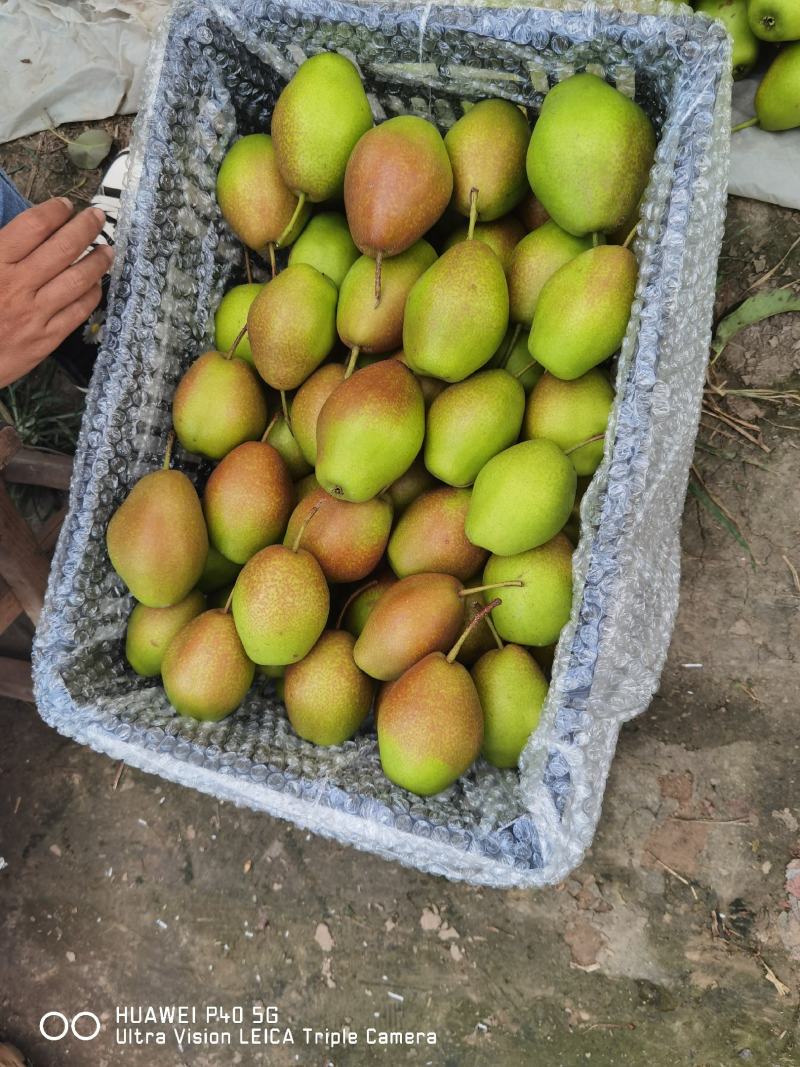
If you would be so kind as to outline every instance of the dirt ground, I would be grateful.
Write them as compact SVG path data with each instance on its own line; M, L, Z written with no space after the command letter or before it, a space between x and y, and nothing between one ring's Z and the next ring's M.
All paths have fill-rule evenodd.
M276 820L227 805L116 764L55 734L26 704L0 703L0 1034L16 1043L36 1065L183 1067L394 1064L477 1065L717 1067L746 1063L785 1067L800 1063L800 814L797 650L800 643L800 535L800 408L739 396L723 410L751 423L761 448L717 418L707 417L694 462L703 484L736 521L754 559L696 496L688 496L683 525L683 577L680 613L660 691L647 713L623 729L594 846L580 869L562 885L539 892L497 892L448 883L318 839ZM117 1008L145 1005L197 1005L200 1040L207 1006L276 1009L278 1027L293 1027L296 1045L166 1046L112 1046ZM718 313L736 304L800 237L800 215L760 204L732 199L721 266ZM739 334L721 359L717 381L750 389L797 389L800 378L800 316L783 314ZM42 1013L95 1011L104 1027L96 1041L48 1042L38 1031ZM366 1045L367 1028L435 1032L437 1044ZM304 1045L303 1027L336 1033L348 1024L362 1035L357 1046ZM30 183L33 197L64 191L77 176L40 166ZM799 278L800 247L793 250L766 284L775 289ZM24 156L20 143L0 149L0 166Z

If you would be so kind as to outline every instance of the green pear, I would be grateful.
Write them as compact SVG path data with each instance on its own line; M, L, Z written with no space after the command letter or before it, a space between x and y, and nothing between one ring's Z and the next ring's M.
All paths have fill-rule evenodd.
M463 381L449 386L434 400L428 412L424 456L425 464L432 475L449 485L463 487L473 483L482 467L495 455L513 444L518 439L525 407L524 389L518 380L501 368L482 371Z
M305 60L280 94L272 115L272 135L279 169L286 185L303 199L318 202L342 196L346 165L353 149L361 136L373 126L372 113L357 69L349 59L335 52L322 52Z
M526 235L526 231L520 220L515 215L509 215L492 222L475 224L472 238L488 245L499 259L507 276L515 248ZM469 240L469 226L462 226L451 233L443 247L444 252L460 242Z
M800 42L785 46L773 61L762 79L755 96L755 109L760 127L768 131L781 131L800 127Z
M415 374L416 379L420 387L423 397L426 412L435 398L447 387L447 383L439 379L427 376ZM400 361L411 370L410 366L402 349L390 357ZM365 359L362 363L362 366L366 363Z
M484 365L492 356L500 344L508 325L508 290L502 265L496 255L482 242L472 240L458 243L443 254L422 276L411 289L406 306L403 328L403 349L409 365L416 373L452 382L461 381Z
M556 641L570 614L572 599L572 545L563 534L558 534L551 541L522 553L511 556L491 556L484 570L483 581L487 584L520 581L522 585L505 588L502 593L502 604L493 610L492 617L497 631L504 640L518 644L534 646L546 646Z
M108 524L106 542L111 564L136 600L150 608L169 607L185 599L201 577L208 552L208 538L199 499L193 485L186 475L176 470L162 469L148 474L137 481Z
M245 136L236 141L226 153L219 170L216 185L216 195L223 217L239 239L250 248L263 254L269 245L273 246L283 234L282 244L286 245L296 238L308 218L309 208L299 208L298 197L286 185L279 170L272 138L266 134L260 133Z
M574 501L576 489L576 469L558 446L547 440L520 442L493 457L480 471L474 485L465 527L469 540L497 555L510 556L544 544L560 531L569 517Z
M203 570L197 582L197 588L202 592L208 594L213 593L233 583L241 568L239 565L225 558L213 545L209 544L207 555Z
M337 331L344 344L351 348L374 353L392 352L402 345L404 311L409 292L414 284L437 258L434 248L425 240L419 240L406 250L386 260L382 266L380 303L376 306L374 289L375 261L367 256L361 256L351 267L341 286L337 311Z
M164 655L161 674L165 692L170 703L179 714L205 721L217 722L237 709L251 687L254 676L254 665L246 655L230 614L220 609L211 609L198 616L181 629L170 643Z
M525 393L529 394L544 373L544 367L532 360L528 348L528 337L526 332L517 332L510 349L504 355L503 361L500 365L521 384Z
M223 353L228 353L247 322L248 312L253 301L263 288L263 284L241 284L233 287L224 294L215 314L215 331L214 342L216 349ZM233 355L252 365L253 361L249 338L246 333L237 344Z
M316 474L321 486L333 496L356 503L369 500L386 488L407 470L419 451L424 437L425 423L423 397L413 374L398 360L388 359L358 371L339 385L324 404L317 420L317 457Z
M173 424L179 442L186 450L215 460L221 458L242 442L260 438L267 424L267 406L262 388L251 366L244 360L209 350L192 363L179 382L174 395L172 410Z
M284 700L291 725L300 737L315 744L326 746L340 745L352 738L368 715L374 695L375 683L357 667L353 659L354 638L350 633L340 630L328 630L323 633L313 648L304 659L287 667L284 678Z
M612 355L620 347L628 325L637 279L637 261L629 249L614 245L601 245L582 253L555 272L541 290L529 339L529 351L532 357L557 377L568 380L576 379Z
M322 513L307 527L303 541L305 549L316 557L328 583L359 582L372 572L380 561L386 548L392 524L392 505L381 497L359 503L352 503L330 497L323 488L318 488L297 504L289 520L283 544L292 544L301 528L314 509L322 504Z
M310 473L311 467L306 459L283 414L277 413L272 419L263 439L268 441L278 452L286 465L292 479L296 482Z
M530 232L542 225L549 219L549 215L535 195L529 190L525 197L516 209L516 214L522 222L527 232Z
M411 503L427 490L432 489L437 484L435 479L428 471L421 458L417 457L405 473L393 482L385 492L386 497L391 501L396 519L400 517Z
M527 439L543 438L553 442L568 455L578 475L592 475L603 458L604 438L615 393L605 376L599 369L592 369L578 379L563 381L545 372L528 399L523 424L523 437Z
M795 0L747 0L747 14L753 34L758 38L773 43L795 41L800 38L800 8ZM732 27L728 25L729 19L720 14L719 15L734 38L735 47L737 38Z
M314 473L311 473L295 483L295 493L298 503L320 488L319 484Z
M410 504L396 525L388 544L387 556L392 569L399 578L418 573L444 573L465 581L481 569L486 561L487 553L467 540L464 527L471 496L471 491L447 486L427 491Z
M373 579L354 591L345 603L340 614L340 624L357 639L362 632L366 621L380 596L397 581L394 575L387 571L380 571Z
M577 236L617 229L638 201L645 187L654 157L656 139L652 124L638 104L593 74L580 72L559 83L547 93L531 137L527 155L527 173L532 190L551 217L561 228Z
M344 215L338 212L322 212L311 219L292 247L289 256L289 264L306 263L327 277L338 288L352 265L359 256L359 252L352 239Z
M125 653L127 661L136 673L144 677L155 677L160 674L163 657L170 642L182 628L205 609L205 597L197 590L192 590L185 599L169 607L159 608L150 608L138 603L130 615L126 632Z
M758 61L759 51L759 40L751 28L748 19L748 5L751 13L759 6L777 6L773 0L748 0L732 0L699 0L695 9L698 13L703 13L722 22L733 41L732 66L734 79L741 79L749 73ZM800 14L798 14L797 36L800 36Z
M316 464L317 448L316 428L320 411L331 394L345 378L346 369L343 364L329 363L321 366L308 377L298 390L292 402L291 411L292 431L305 460L312 465Z
M242 565L259 550L282 539L294 502L294 487L286 465L277 450L266 441L244 443L227 454L209 475L203 498L203 509L211 543L227 558Z
M457 211L473 221L490 222L506 214L519 204L528 190L525 166L526 154L530 136L530 127L523 110L505 99L486 99L475 104L453 125L444 138L453 173L453 204Z
M529 737L538 724L542 707L548 691L548 684L539 666L527 650L514 643L485 653L473 667L471 673L483 711L484 732L482 754L489 763L500 768L516 767L521 753Z
M265 285L250 307L247 322L254 363L261 377L272 387L279 390L294 390L323 362L333 349L336 340L335 323L338 290L331 281L308 264L300 263L287 267Z
M511 321L530 327L541 290L548 279L561 267L592 246L592 237L576 237L563 230L551 219L523 238L514 249L508 271L509 303Z

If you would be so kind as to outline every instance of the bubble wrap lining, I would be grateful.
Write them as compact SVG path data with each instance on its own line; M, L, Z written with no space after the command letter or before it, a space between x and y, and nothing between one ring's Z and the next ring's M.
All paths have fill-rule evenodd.
M680 520L700 408L726 191L730 101L729 42L721 28L670 3L640 3L637 10L592 3L533 8L481 8L285 0L179 0L151 55L145 105L137 119L129 190L124 198L104 342L87 401L72 483L69 512L58 543L34 650L34 686L40 715L57 730L110 756L221 798L285 818L305 828L432 873L497 887L556 883L579 863L593 836L620 724L646 708L658 684L678 603ZM125 664L122 642L132 601L110 567L103 541L108 519L138 477L159 465L168 431L172 393L183 370L212 340L214 310L223 292L242 273L241 248L221 221L213 191L218 165L235 135L267 128L277 95L303 58L328 47L345 52L362 71L376 119L409 112L430 116L444 131L462 112L462 102L496 94L538 109L549 85L584 67L604 76L641 101L661 137L634 247L641 270L630 324L618 363L616 399L601 466L582 502L583 533L574 558L574 608L558 645L551 687L540 724L515 771L497 771L483 762L443 795L421 800L392 785L382 775L372 730L337 749L320 749L294 736L268 679L257 682L238 712L217 725L174 716L158 683L136 677ZM178 451L176 461L201 487L209 467Z

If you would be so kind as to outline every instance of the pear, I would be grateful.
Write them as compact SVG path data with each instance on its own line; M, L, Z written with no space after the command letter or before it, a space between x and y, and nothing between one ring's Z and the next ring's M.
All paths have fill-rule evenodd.
M164 655L161 672L165 692L170 703L179 714L205 721L216 722L231 714L241 703L253 682L255 667L246 655L230 614L220 609L211 609L198 616L181 629L170 643Z
M435 398L447 387L447 383L442 380L422 375L415 375L423 396L424 404L427 411ZM390 357L397 359L406 366L411 369L405 355L402 349Z
M342 196L346 165L356 143L373 124L372 113L357 69L349 59L335 52L322 52L304 61L278 98L272 117L271 130L279 169L286 185L304 201L319 202Z
M493 222L479 223L474 226L472 238L488 245L501 262L504 272L508 273L514 249L526 235L526 231L520 220L511 214ZM454 245L469 239L469 226L461 226L449 236L444 245L445 252Z
M251 306L247 322L254 363L261 377L272 387L279 390L294 390L323 362L333 349L336 340L335 321L338 293L336 287L329 279L307 264L299 263L287 267L266 284Z
M384 262L381 277L381 301L376 307L374 292L375 262L367 256L361 256L350 269L341 286L337 314L337 329L340 339L351 349L374 353L392 352L402 344L404 310L409 292L414 284L437 258L434 248L425 240L419 240L407 249Z
M321 486L333 496L356 503L369 500L387 487L407 470L419 451L423 441L425 424L422 394L413 374L399 360L389 359L357 371L335 389L322 408L317 421L317 457L316 474Z
M443 254L422 276L411 289L406 306L403 328L403 348L409 366L417 373L452 382L461 381L485 364L498 348L508 326L508 290L502 265L496 255L482 242L472 240L458 243Z
M733 0L699 0L695 9L698 13L703 13L722 22L733 41L732 62L733 78L737 80L747 76L758 61L759 49L759 41L748 20L748 6L752 15L759 6L776 7L774 0L748 0ZM798 16L796 36L800 36L800 16Z
M175 391L172 409L173 425L180 444L188 451L218 460L242 442L260 438L267 424L267 406L262 388L250 365L241 359L210 350L200 356L183 375Z
M323 365L311 374L300 387L292 401L291 414L292 430L295 438L306 461L313 466L316 462L317 452L316 430L319 413L332 392L345 379L346 367L338 362Z
M371 580L354 591L346 601L341 611L338 625L343 627L357 639L363 630L366 621L380 596L398 580L388 571L382 570Z
M159 675L165 651L171 640L183 627L205 609L205 597L197 590L193 590L187 597L170 607L150 608L138 603L130 615L126 632L125 651L126 659L135 672L144 677L155 677Z
M234 286L224 294L215 314L215 328L214 343L217 350L224 353L230 351L247 322L247 317L251 304L263 288L262 284L253 283ZM249 337L245 333L238 342L232 355L252 365L253 361Z
M548 691L548 684L539 666L527 650L516 644L501 646L485 653L473 667L471 673L480 701L484 718L482 754L487 761L498 768L516 768L521 753L529 737L538 724L542 707Z
M515 328L512 332L512 341L510 349L506 346L501 364L504 369L521 384L525 393L529 394L544 373L544 368L531 358L528 348L528 337L526 333L518 332Z
M338 288L352 265L359 256L359 252L352 239L344 215L338 212L322 212L311 219L293 245L289 255L289 264L306 263L324 275Z
M470 502L471 494L468 489L441 487L424 493L411 503L395 527L388 545L388 560L396 575L400 578L419 573L444 573L465 581L484 566L488 553L469 542L464 531L464 525Z
M529 351L532 357L555 376L567 380L576 379L612 355L620 347L628 325L637 279L637 261L629 249L614 245L601 245L582 253L555 272L541 290L529 339Z
M531 232L546 222L550 216L533 193L529 190L525 197L516 209L515 213L523 224L527 232Z
M511 321L530 327L541 290L548 279L561 267L592 246L592 237L575 237L563 230L551 219L523 238L514 249L508 271L509 303Z
M452 170L444 143L436 127L422 117L404 115L389 119L362 135L347 163L344 188L345 207L350 231L357 246L364 254L375 260L375 301L381 300L381 259L399 254L409 248L429 230L444 212L450 200L453 186Z
M315 557L299 545L305 530L317 512L311 510L292 547L276 544L262 549L245 564L236 581L231 604L237 631L247 654L256 664L278 666L296 662L304 658L315 644L325 627L330 607L329 590L323 573Z
M472 543L485 548L497 555L511 556L545 543L561 530L569 517L576 494L576 469L558 446L547 440L533 440L519 443L493 457L481 470L475 482L465 526L467 536Z
M747 0L747 14L753 34L758 38L772 43L794 41L800 39L800 8L795 0ZM721 18L734 40L734 52L736 51L737 35L734 31L734 26L729 24L732 20L725 17L721 12L714 17Z
M572 598L572 545L563 534L559 534L550 541L538 547L513 556L491 556L484 570L483 581L488 585L518 580L522 585L505 588L502 594L502 605L494 609L492 617L495 627L504 640L522 645L547 646L556 641L570 614Z
M385 492L385 496L391 501L395 517L399 518L411 503L427 490L431 489L437 484L435 479L427 470L421 458L418 457L403 475L391 484Z
M268 441L279 453L284 461L291 477L295 481L302 479L311 472L311 466L307 461L283 414L278 413L274 416L264 435L263 439Z
M291 725L300 737L315 744L326 746L341 745L354 735L368 715L373 699L375 683L357 667L353 659L354 638L350 633L340 630L328 630L323 633L317 643L304 659L287 667L284 678L284 700Z
M197 582L197 587L201 592L211 594L233 583L242 567L225 558L213 545L209 544L206 560L201 575Z
M259 550L280 540L283 535L294 501L294 487L286 465L277 450L266 441L244 443L233 450L212 470L204 492L203 508L211 544L234 563L243 564Z
M578 73L559 83L547 93L531 137L527 155L527 173L532 190L552 219L563 229L576 236L616 230L632 210L644 190L654 158L656 139L650 120L638 104L593 74Z
M186 475L176 470L163 469L145 475L136 483L110 520L106 535L107 549L112 566L135 598L147 607L160 608L175 605L188 595L202 574L208 551L208 538L199 499L193 485ZM169 448L165 464L169 463Z
M323 505L322 514L306 529L303 545L318 561L327 581L333 583L360 581L372 572L379 562L386 548L392 524L392 506L388 501L378 497L361 503L353 503L332 498L321 488L317 488L299 503L290 517L283 544L292 544L305 520L318 505Z
M470 219L473 229L476 221L490 222L508 213L520 203L528 190L525 166L526 154L530 136L530 127L523 111L511 102L501 99L486 99L475 104L451 127L444 139L453 172L453 203L457 211Z
M282 245L289 244L299 233L308 218L309 207L298 210L298 198L286 185L279 171L272 139L268 134L258 133L242 137L229 148L219 169L216 185L216 195L223 217L239 239L250 248L263 254L270 245L274 251L275 242L283 235Z
M758 122L762 129L769 131L781 131L800 127L800 42L783 47L762 78L755 96L755 108Z
M603 458L604 437L614 396L614 392L605 375L599 369L593 369L575 380L563 381L545 372L528 399L523 424L523 436L527 439L543 438L553 442L568 455L578 475L592 475Z
M295 485L295 493L298 503L320 488L319 484L314 473L311 473L298 481Z
M463 381L448 387L434 400L428 412L424 456L426 467L434 476L450 485L462 487L472 484L483 466L495 455L514 443L518 438L525 408L525 392L519 381L502 368L482 371Z
M433 651L414 664L380 694L376 719L379 753L383 770L390 781L416 794L426 796L440 792L465 773L478 756L483 740L483 714L476 689L468 671L456 658L465 635L460 638L445 656L441 651ZM470 625L474 627L481 621L477 615Z

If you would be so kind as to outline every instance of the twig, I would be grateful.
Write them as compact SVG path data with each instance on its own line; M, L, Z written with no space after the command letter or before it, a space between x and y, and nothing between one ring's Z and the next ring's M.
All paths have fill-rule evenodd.
M772 984L776 990L779 996L784 997L789 995L791 991L790 987L781 981L762 957L759 954L757 957L764 969L766 980Z
M798 594L800 594L800 577L796 568L787 556L783 554L782 559L786 564L791 574L794 585L797 590Z
M112 788L115 792L116 791L120 783L124 773L126 766L125 761L120 761L113 783Z
M771 449L769 448L743 428L742 424L730 417L721 413L718 409L712 410L704 404L702 409L704 413L723 422L733 428L743 437L761 449L766 453L770 453Z
M623 1023L603 1022L595 1022L597 1023L585 1024L581 1027L588 1031L596 1029L624 1029L630 1031L636 1030L636 1024L632 1022Z
M676 815L668 817L668 821L673 821L711 825L728 825L751 826L750 820L746 818L722 819L716 819L700 817L680 816Z
M800 238L798 236L787 251L777 264L771 268L768 272L754 282L746 291L748 291L766 283L777 271L783 264L800 242Z
M698 900L698 896L692 882L680 874L668 865L650 850L646 850L650 856L668 872L683 884L689 887L695 900Z

